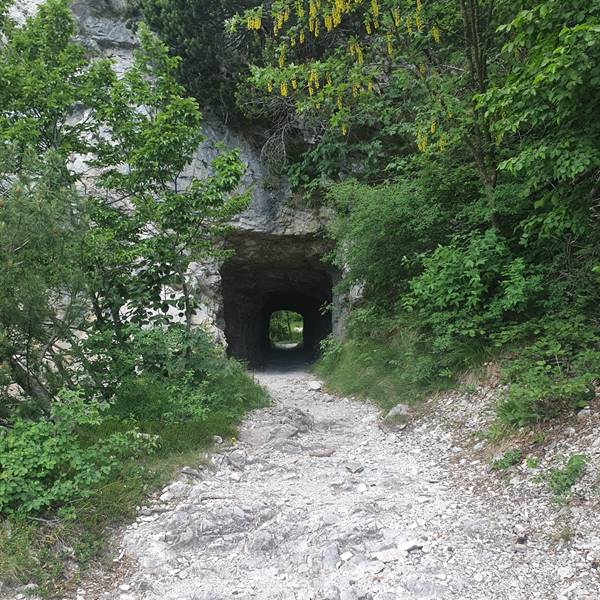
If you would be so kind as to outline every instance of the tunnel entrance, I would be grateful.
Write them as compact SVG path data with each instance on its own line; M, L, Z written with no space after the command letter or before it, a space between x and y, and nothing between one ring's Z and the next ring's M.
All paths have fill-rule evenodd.
M317 356L320 341L332 332L332 316L331 312L333 271L321 261L328 249L327 242L315 236L285 236L256 232L242 231L233 233L229 241L235 253L222 267L221 272L225 328L229 355L246 361L253 366L260 366L282 357L282 351L289 350L289 357L311 360ZM302 319L302 343L294 348L278 348L272 342L272 330L273 316L282 311L296 313Z

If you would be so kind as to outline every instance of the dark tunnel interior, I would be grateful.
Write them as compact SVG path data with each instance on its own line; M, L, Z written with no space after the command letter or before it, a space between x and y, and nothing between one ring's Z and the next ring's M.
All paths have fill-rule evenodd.
M254 366L264 366L273 361L286 359L310 361L317 356L320 341L332 332L332 316L330 311L323 312L323 307L332 304L332 271L321 260L327 249L324 240L311 236L277 236L254 232L238 233L229 240L236 254L225 262L221 270L225 328L229 354ZM272 313L281 310L298 312L304 320L303 343L299 347L287 350L274 348L271 342L269 332Z

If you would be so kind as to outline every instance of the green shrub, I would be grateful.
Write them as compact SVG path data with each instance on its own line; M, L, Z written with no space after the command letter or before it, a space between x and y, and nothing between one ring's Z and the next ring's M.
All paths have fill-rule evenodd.
M132 460L157 451L164 455L209 445L213 435L232 435L234 424L248 409L266 404L267 394L249 378L241 364L226 358L202 330L188 335L183 328L174 328L167 332L142 330L130 325L128 344L117 347L104 346L105 339L97 337L91 341L98 352L96 369L105 368L114 394L102 403L92 397L90 389L62 393L52 405L49 417L33 421L15 417L0 440L0 513L36 513L73 506L78 502L94 496L101 486L116 485L123 472L131 468Z
M571 456L563 469L557 468L551 470L548 475L548 485L558 499L565 496L582 475L587 462L587 457L584 455L576 455Z
M584 318L552 319L540 323L532 332L538 339L522 348L519 356L509 361L504 370L504 379L510 386L507 397L498 405L497 414L501 421L512 426L521 426L557 416L566 411L584 407L594 396L594 382L600 378L600 336Z
M337 266L345 272L344 286L355 284L362 286L365 298L381 306L397 302L398 293L406 291L408 278L417 272L415 262L411 260L414 255L428 249L428 240L434 237L440 241L444 240L448 230L449 215L455 196L449 189L439 190L439 195L432 193L428 186L435 180L417 173L411 178L373 187L349 179L328 189L328 201L337 209L338 217L330 225L330 234L338 244L331 257ZM440 187L446 187L440 181Z
M501 458L496 460L492 464L492 469L497 470L505 470L517 464L521 461L522 457L522 452L518 449L513 449L505 452Z
M89 386L89 392L94 393L97 388L96 379L100 378L107 383L104 389L107 399L111 404L111 415L125 420L144 421L159 420L164 423L202 421L213 411L225 411L233 421L250 408L262 405L266 402L266 394L250 380L241 364L224 356L222 349L216 346L206 332L199 328L188 333L183 326L174 325L166 329L145 329L129 323L124 329L124 340L114 345L112 333L99 333L88 340L86 352L94 355L94 377Z
M539 294L540 277L532 273L522 258L513 258L509 250L508 243L495 229L489 229L483 234L476 232L469 235L455 238L451 244L439 246L432 254L422 257L422 273L410 281L410 291L403 299L404 308L417 314L420 326L431 332L434 342L434 350L445 352L452 349L456 343L479 339L488 343L490 334L499 329L507 315L512 317L528 308Z
M84 403L81 394L64 392L61 401L54 406L50 418L37 421L16 420L11 427L0 439L0 513L35 513L62 506L92 495L98 486L114 477L115 473L122 469L124 460L152 452L156 443L152 437L142 435L134 429L112 434L87 444L79 437L78 428L101 424L106 407L99 404Z
M585 375L573 377L565 376L559 371L547 365L537 365L533 364L528 371L521 376L518 382L511 386L508 393L508 398L499 405L497 413L501 420L515 426L521 426L557 416L569 408L583 407L594 395L589 378Z
M119 387L115 395L114 403L111 408L111 413L118 417L135 421L160 420L165 423L182 422L190 419L201 421L206 417L209 405L213 404L210 393L207 389L208 385L207 380L194 385L193 373L188 372L183 374L180 380L169 383L169 379L150 374L128 377Z

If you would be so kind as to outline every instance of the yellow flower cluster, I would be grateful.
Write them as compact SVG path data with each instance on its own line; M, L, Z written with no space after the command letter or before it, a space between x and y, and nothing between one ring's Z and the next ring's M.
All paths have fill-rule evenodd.
M296 78L293 78L289 85L287 81L282 81L279 85L279 92L282 97L287 97L290 92L290 85L293 90L298 90L298 82ZM273 82L267 82L267 89L269 93L273 93L274 87Z
M273 31L276 36L283 27L284 23L286 23L289 19L290 14L288 8L286 8L282 11L274 15L274 22Z
M365 26L366 31L369 35L374 31L372 30L377 30L379 27L379 21L377 17L375 17L372 22L368 20L366 21L365 22Z
M416 8L415 21L416 27L419 32L424 32L424 24L422 14L423 5L422 4L422 0L416 0Z
M389 31L386 35L387 48L387 52L389 56L393 56L393 37L392 35Z
M428 141L427 134L422 131L417 131L417 146L420 151L423 152L427 149L428 143Z
M318 18L309 18L309 31L313 34L315 38L319 38L320 28L320 22Z
M288 21L290 17L290 11L287 7L283 12L278 13L275 17L275 23L277 27L277 31L278 31L283 28L283 24L288 22Z
M424 28L423 20L422 19L421 14L418 10L415 16L415 22L417 29L419 32L423 32Z
M439 43L441 39L441 34L439 29L436 25L432 27L431 32L432 36L436 43Z
M286 54L286 50L285 46L282 46L280 50L278 62L280 68L283 68L285 65Z
M397 7L392 10L392 15L394 22L394 23L397 28L401 25L402 21L400 11Z
M340 13L341 14L345 13L349 11L351 7L351 2L348 0L334 0L333 5L334 3L334 11L336 11Z
M309 95L312 96L316 90L320 89L320 83L319 78L316 71L312 70L309 75L308 80L308 85Z
M309 30L315 37L319 36L321 29L321 20L325 29L329 32L341 24L343 14L347 13L351 10L352 4L360 4L365 0L326 0L328 5L325 14L321 11L322 5L322 0L309 0L308 5L308 26ZM296 0L295 7L295 12L300 21L306 16L303 0ZM287 19L286 17L283 22L280 21L275 23L275 29L279 30ZM372 0L375 5L378 0Z
M258 13L253 15L248 15L246 19L246 26L248 30L252 30L257 31L261 29L262 22L262 18Z
M361 47L355 40L351 40L349 46L349 51L352 56L356 59L359 65L362 65L364 62L364 58L363 51Z
M310 0L309 5L309 30L316 38L319 34L319 28L318 11L319 7L317 3L312 0Z
M336 27L341 24L342 16L344 13L348 12L350 7L348 2L344 0L335 0L332 12L332 18L333 26Z

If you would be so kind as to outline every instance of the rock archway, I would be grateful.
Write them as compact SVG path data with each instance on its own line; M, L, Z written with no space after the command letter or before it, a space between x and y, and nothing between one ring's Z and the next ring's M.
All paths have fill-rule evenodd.
M328 248L326 241L314 235L276 235L252 231L239 231L231 235L230 242L236 254L224 263L221 271L225 329L229 354L258 366L269 360L272 350L269 338L269 326L272 313L279 310L290 310L300 314L304 321L304 340L302 351L307 358L315 356L318 350L319 342L332 331L333 319L331 311L322 309L332 303L332 288L336 273L321 261Z

